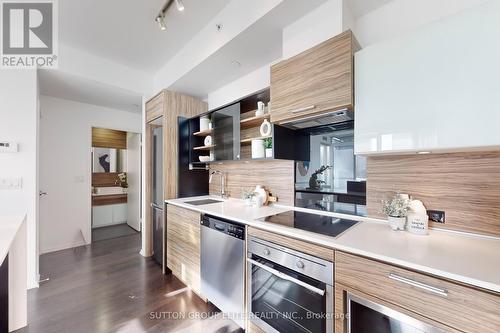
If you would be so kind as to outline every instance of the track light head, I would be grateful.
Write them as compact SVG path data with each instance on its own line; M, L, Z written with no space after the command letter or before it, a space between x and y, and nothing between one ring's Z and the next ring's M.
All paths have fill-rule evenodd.
M164 15L160 14L155 19L156 23L157 22L160 29L161 30L163 31L166 30L165 18Z
M178 11L184 11L185 8L183 4L182 0L175 0Z

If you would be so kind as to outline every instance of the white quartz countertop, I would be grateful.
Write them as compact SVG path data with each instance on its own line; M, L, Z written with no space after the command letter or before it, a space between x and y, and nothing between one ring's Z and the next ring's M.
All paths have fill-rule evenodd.
M0 264L3 262L9 252L9 250L16 235L22 224L26 218L26 216L8 216L6 217L0 216Z
M298 239L339 250L375 259L396 265L446 278L500 293L500 240L498 239L437 230L430 230L430 235L422 236L400 231L396 232L391 230L385 221L349 215L336 214L301 208L277 205L258 208L245 206L243 200L235 199L229 199L223 202L197 206L186 204L187 201L210 198L208 196L166 200L167 203L214 216L224 218ZM258 221L257 219L291 210L306 211L311 213L345 218L361 221L336 238L266 222Z

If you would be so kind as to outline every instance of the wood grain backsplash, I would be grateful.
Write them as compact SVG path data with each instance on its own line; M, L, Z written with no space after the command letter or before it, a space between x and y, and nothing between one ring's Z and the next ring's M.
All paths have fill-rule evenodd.
M283 204L294 205L294 161L282 160L271 160L267 161L234 162L227 162L223 164L214 164L210 166L211 170L219 170L225 173L226 177L226 188L231 198L241 198L243 190L255 188L256 185L262 185L274 195L278 197L279 203ZM214 178L209 187L209 191L211 195L220 195L220 177L214 174Z
M440 210L446 211L446 224L430 223L431 226L436 227L495 236L500 236L500 152L469 152L463 153L394 156L375 156L367 158L367 209L369 216L378 217L385 217L380 213L381 205L381 200L397 191L407 193L423 202L427 209Z

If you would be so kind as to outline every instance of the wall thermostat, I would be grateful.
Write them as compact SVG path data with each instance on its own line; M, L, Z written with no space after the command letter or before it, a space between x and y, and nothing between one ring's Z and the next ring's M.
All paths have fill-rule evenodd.
M0 142L0 152L5 152L9 153L18 152L18 144L14 142Z

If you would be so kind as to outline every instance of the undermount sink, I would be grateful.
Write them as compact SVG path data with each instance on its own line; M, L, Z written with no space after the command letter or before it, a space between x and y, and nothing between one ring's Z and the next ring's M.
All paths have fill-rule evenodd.
M94 195L110 195L125 194L127 193L127 189L119 186L113 186L111 187L95 187L94 190Z
M210 204L223 202L223 200L213 199L200 199L202 200L198 200L188 201L184 203L187 204L194 205L196 206Z

